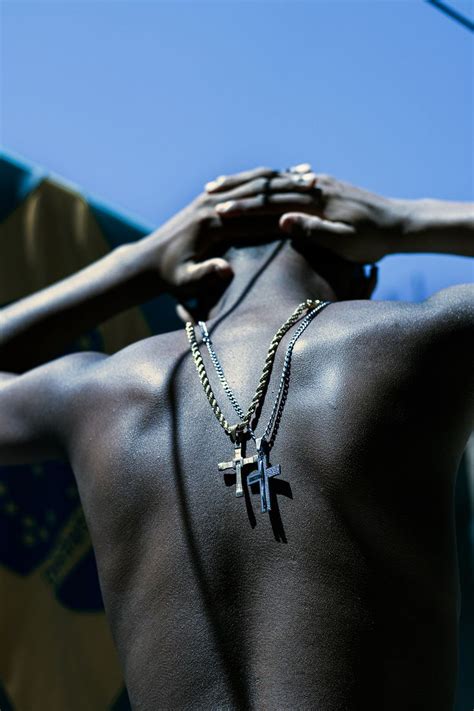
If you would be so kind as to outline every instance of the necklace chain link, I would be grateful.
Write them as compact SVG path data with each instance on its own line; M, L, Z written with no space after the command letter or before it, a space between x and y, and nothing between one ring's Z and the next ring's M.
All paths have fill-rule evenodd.
M196 338L194 327L190 321L186 323L186 331L195 365L205 393L218 422L230 437L235 440L238 430L247 429L254 440L255 434L250 424L252 415L260 410L268 386L277 349L279 344L286 333L301 317L305 311L311 310L302 321L287 347L282 373L275 402L263 438L267 441L269 448L273 446L280 422L288 391L292 355L293 349L298 339L309 325L314 317L326 306L331 302L309 299L300 304L282 326L277 331L270 344L260 379L254 396L246 413L241 408L225 376L222 366L214 349L205 322L199 322L203 340L206 345L216 372L226 394L241 422L236 425L231 425L225 417L220 408L212 388Z

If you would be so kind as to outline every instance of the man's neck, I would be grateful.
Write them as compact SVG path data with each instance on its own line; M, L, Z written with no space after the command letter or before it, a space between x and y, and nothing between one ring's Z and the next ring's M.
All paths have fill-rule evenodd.
M235 250L229 260L234 270L234 279L219 301L209 312L209 320L220 319L224 314L232 312L233 319L257 310L261 313L271 314L285 309L290 311L307 298L335 301L337 298L332 288L324 278L317 274L307 260L286 242L270 246L266 254L256 256L252 249Z

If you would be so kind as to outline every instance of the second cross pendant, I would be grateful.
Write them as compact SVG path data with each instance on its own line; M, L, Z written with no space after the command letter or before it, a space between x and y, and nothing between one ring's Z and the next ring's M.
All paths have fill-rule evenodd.
M261 512L263 513L271 511L271 504L269 479L281 474L281 465L269 466L268 459L268 446L266 441L263 437L256 440L258 469L247 476L247 482L248 486L255 484L259 485L260 492Z

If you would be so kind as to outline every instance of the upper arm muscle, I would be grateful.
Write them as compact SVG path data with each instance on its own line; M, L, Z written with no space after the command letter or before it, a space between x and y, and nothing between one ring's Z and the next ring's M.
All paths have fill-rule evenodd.
M430 337L434 345L439 345L447 360L446 364L465 371L466 377L472 374L473 359L472 350L474 335L474 285L465 284L446 288L436 293L423 303L425 319Z
M458 285L439 291L422 304L424 329L422 337L425 341L428 363L433 365L433 387L439 396L439 401L444 417L458 423L465 436L469 435L474 423L474 360L473 355L474 333L474 285Z
M443 289L437 292L424 302L436 315L445 319L447 324L451 326L460 327L464 330L474 328L474 284L461 284Z
M61 358L41 366L21 375L1 374L0 379L0 464L18 464L64 456L63 442L73 395L80 383L85 370L105 355L89 353L78 353Z

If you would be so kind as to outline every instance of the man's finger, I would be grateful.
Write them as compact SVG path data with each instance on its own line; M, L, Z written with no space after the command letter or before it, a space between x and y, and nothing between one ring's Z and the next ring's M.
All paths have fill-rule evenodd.
M234 276L234 272L230 264L224 259L216 257L204 261L183 263L175 276L175 282L179 290L179 296L182 306L178 311L178 315L186 320L196 321L205 318L209 311L210 307L218 301L228 287Z
M207 283L218 280L224 282L230 282L233 276L233 271L231 266L225 259L215 257L201 262L192 262L181 265L179 272L176 276L176 281L179 288L196 286L199 284Z
M317 202L312 194L305 192L297 193L289 193L261 194L245 199L227 201L216 205L215 209L222 218L233 218L241 216L260 215L281 213L292 209L307 210L310 212L317 209Z
M262 177L247 182L227 192L225 196L216 196L216 199L226 202L260 195L268 195L272 193L308 191L316 185L316 175L312 173L305 174L291 174L280 175L272 178Z
M312 172L312 169L311 164L307 163L302 163L291 167L288 170L289 173L304 174L310 172Z
M280 218L279 225L282 230L294 236L304 235L307 236L314 236L318 234L335 235L346 236L355 234L355 229L350 225L340 222L334 222L312 215L308 215L300 213L286 213Z
M214 180L207 183L205 188L208 193L223 192L230 190L242 184L258 178L270 178L278 174L278 171L265 167L258 167L258 168L227 176L223 175L218 177Z

